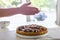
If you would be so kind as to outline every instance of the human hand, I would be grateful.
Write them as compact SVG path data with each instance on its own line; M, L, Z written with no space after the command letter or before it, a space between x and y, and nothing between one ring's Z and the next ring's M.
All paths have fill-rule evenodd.
M27 3L23 4L20 8L21 13L25 15L33 15L39 12L38 8L29 6L31 3Z

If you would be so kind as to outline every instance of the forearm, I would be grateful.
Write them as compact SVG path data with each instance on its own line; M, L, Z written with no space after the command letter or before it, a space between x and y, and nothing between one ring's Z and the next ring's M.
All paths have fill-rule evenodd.
M21 12L19 8L9 8L7 9L0 9L0 17L9 16L14 15L18 13L22 13Z

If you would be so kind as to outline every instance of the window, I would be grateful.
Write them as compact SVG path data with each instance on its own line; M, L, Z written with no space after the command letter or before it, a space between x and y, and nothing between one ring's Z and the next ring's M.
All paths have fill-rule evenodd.
M46 26L47 28L52 28L55 27L56 25L55 25L55 21L56 21L56 5L57 5L56 3L57 3L57 0L38 0L36 1L36 0L0 0L0 8L11 8L11 7L19 7L20 4L22 4L22 3L31 2L31 6L33 6L36 7L40 9L40 12L38 14L32 15L31 16L25 16L26 15L18 14L13 16L10 16L10 17L2 17L2 18L0 18L0 21L10 21L10 24L8 28L12 30L12 28L14 28L20 25L29 24L26 22L29 21L29 23L36 23L36 24L40 24L40 25ZM55 25L55 26L54 25Z
M39 16L39 17L37 17L35 16L38 22L40 20L40 21L43 21L44 20L44 18L48 18L48 16L52 16L55 17L54 19L56 19L56 16L55 15L56 15L56 2L57 2L57 0L53 0L53 1L52 0L37 0L36 2L35 0L31 0L32 4L34 6L40 9L41 12L40 12L40 14L36 15ZM50 18L49 20L51 20ZM41 17L39 18L39 17Z
M56 23L56 6L57 6L57 0L37 0L36 2L35 0L30 0L32 3L32 5L40 9L40 12L37 14L33 16L30 16L31 17L31 21L30 22L34 21L34 24L36 22L37 24L43 25L49 28L53 28L56 27L56 24L55 24ZM54 26L55 25L55 26Z

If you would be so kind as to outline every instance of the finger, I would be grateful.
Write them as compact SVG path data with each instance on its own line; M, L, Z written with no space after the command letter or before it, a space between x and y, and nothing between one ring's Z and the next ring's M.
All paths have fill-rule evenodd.
M25 4L27 5L27 6L31 4L31 2L29 2Z
M36 8L32 10L34 11L32 12L37 13L41 11L37 8Z

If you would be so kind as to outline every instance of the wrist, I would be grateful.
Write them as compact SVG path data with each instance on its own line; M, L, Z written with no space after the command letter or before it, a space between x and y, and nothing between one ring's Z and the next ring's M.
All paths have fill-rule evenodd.
M22 13L22 9L18 7L17 9L16 7L16 13Z

